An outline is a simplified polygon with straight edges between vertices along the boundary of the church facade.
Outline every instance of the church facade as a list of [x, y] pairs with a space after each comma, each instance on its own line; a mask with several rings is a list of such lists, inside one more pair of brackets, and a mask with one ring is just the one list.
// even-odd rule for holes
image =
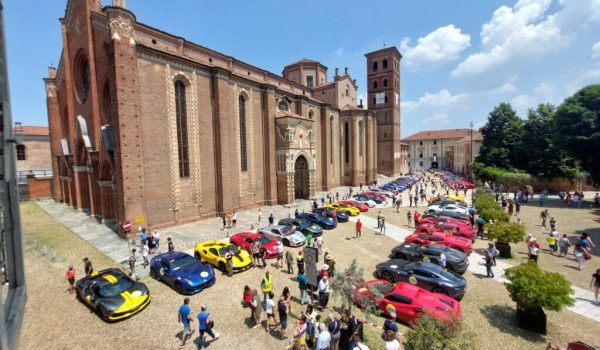
[[[134, 14], [125, 8], [123, 0], [114, 0], [112, 6], [102, 7], [99, 0], [69, 0], [61, 23], [63, 48], [58, 68], [49, 67], [49, 76], [45, 78], [54, 180], [54, 199], [95, 216], [116, 230], [124, 220], [135, 220], [146, 227], [159, 227], [182, 223], [253, 207], [294, 202], [298, 198], [312, 198], [316, 192], [339, 186], [365, 184], [375, 180], [377, 173], [395, 175], [407, 171], [400, 159], [399, 64], [401, 56], [396, 48], [388, 48], [368, 54], [370, 82], [383, 74], [390, 82], [389, 89], [372, 92], [374, 109], [364, 109], [357, 99], [357, 86], [346, 68], [342, 75], [336, 68], [333, 80], [329, 80], [327, 68], [318, 62], [304, 59], [286, 66], [280, 76], [138, 22]], [[378, 71], [372, 72], [374, 61], [380, 61]]]

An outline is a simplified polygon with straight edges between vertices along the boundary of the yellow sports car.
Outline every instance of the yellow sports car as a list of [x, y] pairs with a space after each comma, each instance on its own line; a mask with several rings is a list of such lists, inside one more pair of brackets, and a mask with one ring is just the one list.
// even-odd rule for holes
[[76, 282], [76, 292], [79, 299], [91, 308], [103, 319], [107, 321], [116, 321], [124, 319], [133, 315], [144, 309], [150, 303], [150, 294], [146, 285], [132, 279], [119, 269], [113, 268], [109, 268], [92, 274], [81, 279]]
[[447, 196], [444, 198], [451, 200], [460, 202], [464, 202], [465, 201], [463, 197], [451, 195]]
[[339, 212], [344, 212], [351, 216], [358, 216], [360, 213], [359, 209], [355, 207], [343, 204], [337, 203], [338, 202], [330, 204], [326, 204], [325, 203], [324, 208], [334, 209], [338, 211]]
[[242, 271], [251, 267], [252, 265], [252, 260], [250, 254], [245, 250], [237, 247], [231, 243], [213, 240], [197, 244], [194, 250], [194, 255], [199, 261], [208, 263], [217, 268], [223, 271], [226, 271], [226, 261], [225, 256], [228, 250], [233, 254], [233, 268], [234, 272]]

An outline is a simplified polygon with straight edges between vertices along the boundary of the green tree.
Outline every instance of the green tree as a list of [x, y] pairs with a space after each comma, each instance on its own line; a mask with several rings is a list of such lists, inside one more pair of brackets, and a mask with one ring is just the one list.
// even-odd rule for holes
[[[378, 313], [378, 304], [370, 298], [362, 296], [360, 293], [355, 293], [353, 288], [365, 282], [364, 275], [364, 269], [359, 266], [355, 258], [346, 270], [340, 272], [336, 271], [330, 282], [330, 285], [332, 296], [339, 296], [342, 302], [342, 309], [350, 308], [355, 303], [361, 306], [368, 321], [371, 315]], [[368, 290], [377, 298], [379, 298], [383, 296], [379, 290], [377, 284]]]
[[504, 191], [509, 192], [513, 189], [521, 189], [530, 184], [531, 184], [531, 175], [524, 173], [506, 172], [499, 176], [496, 182], [504, 186]]
[[526, 233], [526, 229], [524, 225], [500, 221], [498, 221], [488, 226], [488, 236], [489, 238], [498, 242], [507, 244], [512, 243], [517, 243], [523, 241]]
[[543, 270], [534, 262], [531, 261], [526, 263], [506, 269], [505, 276], [511, 282], [504, 284], [511, 295], [512, 300], [516, 302], [519, 308], [527, 310], [535, 309], [540, 307], [552, 311], [559, 311], [567, 306], [573, 305], [574, 301], [572, 297], [573, 290], [570, 283], [562, 274]]
[[589, 172], [592, 178], [596, 182], [600, 182], [600, 158], [597, 150], [600, 149], [600, 84], [585, 87], [564, 101], [558, 108], [556, 112], [555, 126], [557, 146], [562, 148], [566, 151], [574, 158], [579, 161], [583, 169]]
[[477, 161], [483, 163], [488, 166], [493, 166], [506, 169], [512, 168], [515, 152], [515, 146], [521, 138], [521, 133], [522, 121], [517, 115], [509, 103], [501, 103], [490, 113], [486, 124], [481, 130], [483, 136], [483, 140], [479, 156], [477, 157]]
[[457, 318], [452, 318], [449, 320], [439, 320], [427, 314], [425, 314], [416, 321], [416, 326], [410, 329], [405, 335], [405, 344], [407, 349], [414, 350], [473, 350], [476, 348], [475, 343], [475, 335], [464, 327]]
[[576, 176], [577, 168], [577, 164], [566, 152], [555, 145], [554, 137], [555, 121], [555, 107], [549, 104], [539, 104], [536, 109], [529, 109], [527, 119], [523, 122], [521, 140], [516, 146], [515, 167], [526, 170], [529, 174], [539, 178], [544, 178], [565, 177], [572, 178]]

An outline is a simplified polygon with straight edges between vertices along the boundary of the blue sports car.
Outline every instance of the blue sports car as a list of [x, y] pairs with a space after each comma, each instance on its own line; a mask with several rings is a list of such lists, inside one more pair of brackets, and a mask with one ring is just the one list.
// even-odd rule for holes
[[164, 282], [181, 294], [194, 294], [214, 284], [216, 280], [213, 268], [211, 265], [200, 262], [190, 255], [178, 251], [159, 254], [152, 258], [150, 264], [150, 275], [151, 277]]
[[[325, 216], [329, 218], [333, 218], [333, 209], [329, 208], [316, 208], [315, 213]], [[336, 214], [337, 222], [348, 222], [349, 220], [349, 216], [346, 212], [336, 211]]]
[[324, 229], [332, 229], [336, 227], [337, 226], [337, 222], [333, 218], [329, 218], [319, 214], [313, 213], [301, 213], [299, 214], [298, 215], [298, 219], [306, 220], [310, 222], [318, 225]]
[[362, 194], [357, 194], [359, 195], [354, 195], [353, 198], [360, 201], [366, 201], [371, 200], [378, 204], [380, 204], [383, 202], [382, 199], [376, 196], [370, 196]]

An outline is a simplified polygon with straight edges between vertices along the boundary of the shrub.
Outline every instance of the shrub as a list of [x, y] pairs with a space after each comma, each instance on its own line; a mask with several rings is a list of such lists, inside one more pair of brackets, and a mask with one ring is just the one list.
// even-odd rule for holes
[[495, 222], [488, 226], [488, 237], [497, 241], [501, 243], [517, 243], [523, 241], [525, 236], [526, 230], [525, 226], [521, 224], [517, 224], [508, 222]]
[[479, 184], [475, 189], [475, 191], [476, 195], [487, 194], [491, 194], [492, 192], [493, 191], [489, 188], [479, 183]]
[[531, 184], [532, 178], [530, 174], [523, 173], [509, 172], [501, 174], [498, 178], [497, 182], [503, 185], [506, 192], [510, 192], [510, 190], [515, 188], [520, 189], [524, 188], [526, 186]]
[[[341, 299], [343, 309], [349, 308], [355, 303], [360, 304], [364, 312], [366, 318], [370, 321], [370, 315], [378, 313], [378, 303], [367, 297], [363, 297], [359, 294], [354, 294], [354, 287], [364, 282], [364, 269], [358, 266], [356, 259], [353, 260], [349, 267], [345, 270], [340, 272], [336, 271], [333, 276], [330, 282], [332, 296], [339, 295]], [[369, 290], [376, 297], [382, 297], [382, 295], [377, 288], [377, 285]]]
[[408, 331], [405, 335], [405, 345], [407, 349], [414, 350], [475, 350], [474, 334], [466, 330], [459, 320], [453, 319], [450, 321], [441, 321], [429, 315], [425, 314], [416, 321], [416, 326]]
[[495, 196], [489, 193], [484, 193], [480, 194], [478, 192], [475, 198], [475, 206], [476, 210], [480, 212], [486, 209], [499, 209], [499, 206], [495, 199]]
[[488, 208], [480, 211], [479, 212], [486, 222], [491, 222], [489, 221], [498, 222], [507, 222], [510, 220], [510, 216], [503, 210], [499, 208]]
[[562, 274], [554, 272], [543, 271], [536, 263], [531, 261], [505, 270], [505, 276], [511, 283], [504, 283], [513, 301], [515, 301], [519, 308], [527, 310], [541, 308], [553, 311], [559, 311], [567, 306], [573, 305], [575, 300], [570, 296], [573, 292], [571, 285]]

